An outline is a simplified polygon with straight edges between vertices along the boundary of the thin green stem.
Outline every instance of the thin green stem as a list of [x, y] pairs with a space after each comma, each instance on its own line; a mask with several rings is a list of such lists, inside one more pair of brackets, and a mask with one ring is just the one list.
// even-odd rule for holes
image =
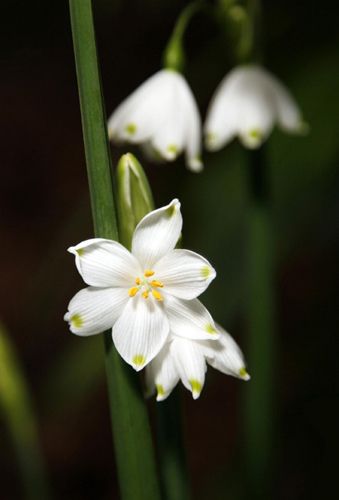
[[[97, 57], [91, 0], [69, 0], [80, 101], [84, 140], [94, 226], [96, 236], [118, 239], [118, 235], [112, 184], [110, 155], [106, 127], [106, 119], [102, 97]], [[106, 364], [112, 425], [121, 494], [122, 500], [159, 500], [160, 496], [148, 417], [137, 374], [121, 360], [113, 345], [110, 332], [106, 332], [105, 337]]]
[[164, 62], [164, 66], [168, 69], [172, 69], [181, 72], [183, 71], [185, 65], [184, 36], [188, 25], [193, 16], [198, 12], [205, 7], [205, 2], [201, 0], [197, 0], [192, 2], [186, 6], [180, 14], [174, 28], [171, 36], [164, 52], [163, 60]]
[[27, 384], [18, 359], [15, 352], [14, 346], [10, 344], [9, 336], [2, 325], [0, 325], [0, 407], [10, 432], [15, 449], [23, 482], [25, 497], [30, 500], [42, 499], [46, 499], [50, 498], [50, 494], [46, 474], [45, 466], [39, 443], [38, 430], [29, 388]]

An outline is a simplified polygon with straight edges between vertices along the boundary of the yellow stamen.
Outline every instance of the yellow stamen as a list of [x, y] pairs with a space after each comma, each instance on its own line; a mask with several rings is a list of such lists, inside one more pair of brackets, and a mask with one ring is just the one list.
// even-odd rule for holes
[[142, 293], [143, 298], [147, 299], [149, 295], [149, 291], [147, 290]]
[[134, 297], [137, 293], [139, 289], [137, 288], [139, 287], [133, 287], [129, 289], [128, 293], [130, 297]]
[[135, 281], [136, 285], [140, 285], [141, 284], [141, 280], [138, 276]]
[[154, 271], [149, 269], [146, 269], [144, 272], [144, 276], [148, 278], [149, 277], [153, 276], [154, 275]]
[[161, 301], [163, 301], [163, 298], [161, 294], [158, 290], [154, 290], [153, 288], [152, 293], [152, 294], [156, 300]]
[[162, 288], [164, 286], [162, 282], [157, 280], [152, 280], [151, 283], [150, 283], [152, 287], [157, 287]]

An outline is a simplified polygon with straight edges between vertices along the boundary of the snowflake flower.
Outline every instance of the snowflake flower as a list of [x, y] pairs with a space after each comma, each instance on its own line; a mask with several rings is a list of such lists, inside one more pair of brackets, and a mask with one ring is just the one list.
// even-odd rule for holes
[[173, 161], [185, 150], [187, 167], [194, 171], [199, 171], [203, 168], [200, 157], [201, 139], [201, 122], [199, 112], [193, 95], [184, 77], [178, 72], [168, 69], [163, 69], [149, 78], [118, 106], [111, 116], [108, 122], [109, 137], [116, 142], [126, 142], [144, 145], [147, 152], [166, 161]]
[[205, 126], [205, 137], [206, 147], [212, 151], [219, 150], [237, 135], [245, 147], [258, 148], [270, 133], [275, 123], [285, 130], [292, 133], [300, 133], [305, 131], [305, 124], [302, 120], [301, 113], [294, 99], [284, 85], [268, 71], [258, 66], [252, 65], [235, 67], [222, 81], [216, 90], [208, 110]]
[[112, 328], [113, 341], [122, 358], [137, 370], [141, 369], [155, 357], [166, 342], [170, 330], [179, 336], [192, 339], [219, 338], [213, 319], [207, 310], [197, 298], [205, 290], [216, 275], [215, 270], [205, 258], [189, 250], [175, 249], [182, 227], [182, 218], [179, 201], [175, 199], [169, 205], [151, 212], [142, 219], [137, 226], [133, 236], [131, 252], [117, 242], [99, 238], [90, 239], [68, 249], [74, 255], [77, 268], [88, 287], [79, 291], [70, 302], [64, 319], [68, 321], [72, 332], [81, 336], [93, 335]]
[[157, 394], [157, 401], [161, 401], [167, 398], [180, 379], [185, 387], [191, 391], [194, 399], [199, 397], [205, 382], [205, 375], [208, 364], [225, 374], [231, 375], [248, 381], [250, 377], [246, 370], [243, 354], [234, 339], [223, 329], [217, 324], [217, 329], [220, 334], [219, 339], [215, 341], [205, 340], [194, 340], [182, 338], [172, 334], [160, 352], [146, 368], [146, 376], [148, 391], [151, 395], [156, 388]]

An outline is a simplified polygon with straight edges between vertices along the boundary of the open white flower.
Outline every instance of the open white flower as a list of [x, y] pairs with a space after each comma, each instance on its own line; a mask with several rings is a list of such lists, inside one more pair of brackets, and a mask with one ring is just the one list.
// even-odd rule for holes
[[252, 148], [258, 148], [268, 136], [276, 122], [284, 130], [293, 133], [300, 133], [305, 131], [305, 125], [302, 120], [301, 113], [297, 104], [285, 86], [267, 70], [255, 65], [238, 66], [230, 72], [222, 81], [216, 90], [209, 107], [204, 128], [206, 147], [213, 152], [220, 149], [237, 135], [245, 147]]
[[213, 341], [207, 340], [194, 340], [182, 338], [172, 334], [160, 352], [146, 368], [146, 376], [148, 391], [151, 395], [156, 388], [157, 394], [157, 401], [161, 401], [167, 398], [180, 379], [185, 387], [191, 391], [194, 399], [199, 397], [205, 382], [205, 375], [208, 364], [225, 374], [231, 375], [248, 381], [250, 377], [246, 370], [243, 354], [233, 338], [223, 329], [218, 324], [217, 328], [220, 334], [219, 340]]
[[114, 344], [123, 359], [137, 370], [141, 369], [154, 358], [166, 342], [170, 330], [179, 336], [192, 339], [215, 339], [219, 337], [213, 320], [208, 311], [197, 298], [208, 286], [217, 274], [208, 261], [190, 250], [174, 249], [181, 233], [182, 221], [179, 201], [175, 199], [168, 205], [146, 215], [137, 226], [133, 236], [131, 253], [118, 242], [99, 238], [90, 239], [68, 249], [74, 255], [77, 268], [88, 287], [78, 292], [70, 302], [64, 319], [68, 321], [72, 332], [81, 336], [93, 335], [113, 327], [112, 331]]
[[118, 106], [111, 116], [108, 122], [108, 130], [110, 139], [117, 142], [128, 142], [138, 144], [143, 144], [147, 151], [157, 157], [167, 161], [172, 161], [185, 150], [187, 167], [194, 171], [199, 171], [203, 168], [200, 157], [201, 143], [201, 122], [198, 108], [192, 93], [184, 77], [178, 72], [168, 69], [163, 69], [149, 78]]

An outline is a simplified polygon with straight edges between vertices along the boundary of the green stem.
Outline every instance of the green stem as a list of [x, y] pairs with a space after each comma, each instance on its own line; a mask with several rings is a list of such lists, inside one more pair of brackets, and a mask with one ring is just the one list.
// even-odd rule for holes
[[[91, 0], [69, 0], [81, 110], [87, 167], [95, 232], [96, 236], [118, 239], [118, 235], [112, 184], [110, 155], [106, 127], [106, 120], [102, 97], [97, 57]], [[106, 332], [105, 337], [106, 364], [112, 425], [121, 494], [122, 500], [158, 500], [160, 496], [148, 417], [137, 374], [121, 360], [113, 345], [110, 332]]]
[[159, 452], [160, 469], [163, 492], [163, 498], [166, 500], [187, 500], [189, 497], [189, 483], [187, 473], [185, 451], [183, 442], [180, 388], [177, 387], [168, 399], [158, 404], [157, 409], [158, 436]]
[[22, 476], [25, 493], [25, 498], [32, 500], [50, 498], [50, 494], [46, 476], [45, 466], [39, 444], [38, 430], [28, 386], [27, 387], [26, 381], [14, 349], [10, 342], [9, 337], [2, 325], [0, 325], [0, 406], [10, 432], [14, 445]]
[[249, 179], [250, 191], [248, 254], [248, 337], [247, 354], [250, 370], [253, 375], [249, 388], [246, 392], [245, 409], [246, 456], [248, 488], [253, 499], [272, 498], [270, 489], [274, 463], [273, 456], [275, 433], [274, 397], [275, 373], [275, 290], [274, 283], [275, 269], [271, 214], [263, 150], [253, 152], [250, 152], [249, 165]]
[[171, 36], [164, 52], [163, 60], [165, 68], [174, 70], [179, 72], [183, 71], [185, 64], [185, 58], [183, 38], [188, 25], [192, 17], [200, 10], [205, 7], [205, 2], [201, 0], [197, 0], [187, 5], [180, 14], [180, 15], [176, 23]]

